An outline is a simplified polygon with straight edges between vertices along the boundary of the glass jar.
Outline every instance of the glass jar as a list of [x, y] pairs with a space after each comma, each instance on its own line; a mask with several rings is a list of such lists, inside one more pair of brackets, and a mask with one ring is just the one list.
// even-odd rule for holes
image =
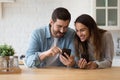
[[19, 67], [19, 65], [18, 56], [14, 56], [14, 62], [13, 60], [14, 64], [14, 67]]

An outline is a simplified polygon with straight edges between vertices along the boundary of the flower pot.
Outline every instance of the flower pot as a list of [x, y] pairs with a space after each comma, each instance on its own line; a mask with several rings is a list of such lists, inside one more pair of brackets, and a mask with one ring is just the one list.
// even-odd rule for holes
[[5, 57], [1, 56], [0, 57], [0, 71], [9, 72], [13, 69], [12, 68], [18, 67], [18, 57], [16, 56], [3, 56]]

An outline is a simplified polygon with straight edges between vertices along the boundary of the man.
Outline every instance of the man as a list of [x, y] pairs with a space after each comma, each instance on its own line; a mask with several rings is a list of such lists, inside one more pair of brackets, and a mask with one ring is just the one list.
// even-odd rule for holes
[[[52, 15], [52, 19], [50, 21], [49, 25], [44, 27], [42, 27], [39, 29], [34, 30], [31, 36], [30, 40], [29, 47], [26, 53], [26, 57], [25, 62], [28, 67], [41, 67], [58, 66], [73, 66], [74, 64], [74, 54], [75, 52], [74, 45], [73, 41], [75, 33], [73, 29], [69, 28], [68, 27], [71, 19], [71, 15], [67, 9], [60, 7], [58, 8], [57, 8], [53, 11]], [[60, 54], [62, 54], [62, 50], [63, 48], [67, 48], [71, 49], [71, 56], [68, 56], [65, 52], [64, 54], [68, 57], [66, 58], [62, 55]]]

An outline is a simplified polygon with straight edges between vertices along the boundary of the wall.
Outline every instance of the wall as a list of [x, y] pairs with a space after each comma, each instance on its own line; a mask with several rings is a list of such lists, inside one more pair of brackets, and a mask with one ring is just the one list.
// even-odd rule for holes
[[[119, 45], [119, 47], [118, 47], [118, 42], [117, 39], [119, 38], [120, 39], [120, 30], [111, 31], [113, 37], [113, 40], [114, 40], [114, 52], [116, 53], [114, 54], [113, 63], [112, 66], [120, 66], [120, 45]], [[120, 43], [119, 44], [120, 44]]]
[[114, 43], [115, 53], [116, 51], [116, 50], [120, 49], [120, 44], [118, 48], [118, 44], [117, 39], [120, 38], [120, 30], [114, 30], [116, 31], [111, 31], [113, 37]]
[[60, 6], [65, 7], [71, 12], [72, 18], [70, 25], [70, 27], [74, 28], [74, 24], [73, 23], [74, 21], [77, 16], [83, 13], [87, 13], [91, 15], [92, 15], [92, 8], [90, 2], [91, 4], [91, 0], [15, 0], [15, 2], [13, 3], [4, 3], [2, 4], [3, 12], [2, 10], [3, 15], [1, 19], [0, 20], [0, 44], [2, 44], [6, 43], [12, 45], [14, 47], [17, 54], [24, 54], [26, 51], [27, 50], [29, 37], [32, 30], [39, 27], [43, 25], [48, 25], [51, 15], [52, 12], [55, 8]]
[[[75, 18], [81, 14], [86, 13], [92, 15], [90, 16], [94, 15], [93, 10], [93, 5], [92, 0], [15, 0], [15, 2], [13, 3], [6, 3], [2, 4], [3, 9], [2, 14], [3, 12], [2, 18], [0, 18], [0, 44], [2, 44], [6, 43], [11, 45], [15, 48], [16, 54], [25, 54], [26, 50], [27, 50], [29, 38], [31, 31], [33, 31], [33, 29], [37, 28], [44, 25], [48, 25], [50, 20], [52, 11], [57, 7], [64, 7], [68, 9], [71, 12], [72, 18], [70, 25], [70, 27], [74, 28], [74, 22]], [[118, 30], [116, 31], [111, 31], [113, 36], [115, 51], [116, 54], [117, 46], [117, 38], [120, 37], [120, 31]], [[113, 66], [120, 66], [120, 56], [119, 59], [113, 60], [114, 63]]]

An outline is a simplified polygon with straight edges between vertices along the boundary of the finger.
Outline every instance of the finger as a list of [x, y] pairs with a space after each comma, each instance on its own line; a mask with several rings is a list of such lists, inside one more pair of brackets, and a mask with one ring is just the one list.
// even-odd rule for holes
[[65, 61], [68, 60], [62, 55], [61, 54], [61, 58]]
[[90, 69], [91, 67], [92, 62], [88, 62], [87, 65], [87, 69]]
[[62, 55], [59, 56], [61, 61], [63, 62], [64, 61]]
[[71, 55], [70, 58], [70, 62], [72, 60], [73, 61], [74, 60], [74, 56]]
[[52, 56], [56, 56], [54, 55], [56, 54], [54, 50], [52, 50]]
[[62, 53], [62, 49], [58, 47], [59, 53]]
[[79, 61], [79, 67], [82, 68], [84, 68], [82, 66], [83, 62], [83, 58], [82, 57]]
[[55, 55], [59, 53], [60, 53], [60, 48], [58, 47], [53, 47], [52, 49], [53, 55]]
[[65, 60], [64, 60], [62, 55], [58, 56], [60, 57], [60, 61], [65, 65]]
[[61, 59], [61, 61], [65, 64], [63, 65], [68, 65], [69, 63], [69, 61], [62, 55], [60, 55]]
[[84, 58], [81, 63], [81, 68], [84, 68]]
[[54, 47], [54, 51], [55, 53], [59, 53], [60, 52], [58, 48], [59, 47]]
[[90, 62], [89, 61], [87, 65], [90, 65], [92, 63]]
[[80, 64], [81, 68], [85, 68], [87, 64], [87, 63], [85, 59], [82, 59], [81, 66]]
[[51, 47], [50, 52], [52, 56], [53, 56], [55, 52], [54, 51], [54, 47]]
[[81, 67], [81, 63], [83, 59], [80, 59], [78, 62], [80, 69]]
[[69, 55], [71, 56], [69, 57], [74, 59], [74, 56], [73, 55]]
[[83, 63], [83, 67], [84, 69], [87, 68], [87, 60], [86, 62], [85, 58], [83, 62], [85, 63]]
[[64, 52], [64, 53], [68, 60], [70, 58], [68, 54]]
[[62, 53], [62, 51], [59, 47], [55, 47], [56, 52], [58, 53]]

